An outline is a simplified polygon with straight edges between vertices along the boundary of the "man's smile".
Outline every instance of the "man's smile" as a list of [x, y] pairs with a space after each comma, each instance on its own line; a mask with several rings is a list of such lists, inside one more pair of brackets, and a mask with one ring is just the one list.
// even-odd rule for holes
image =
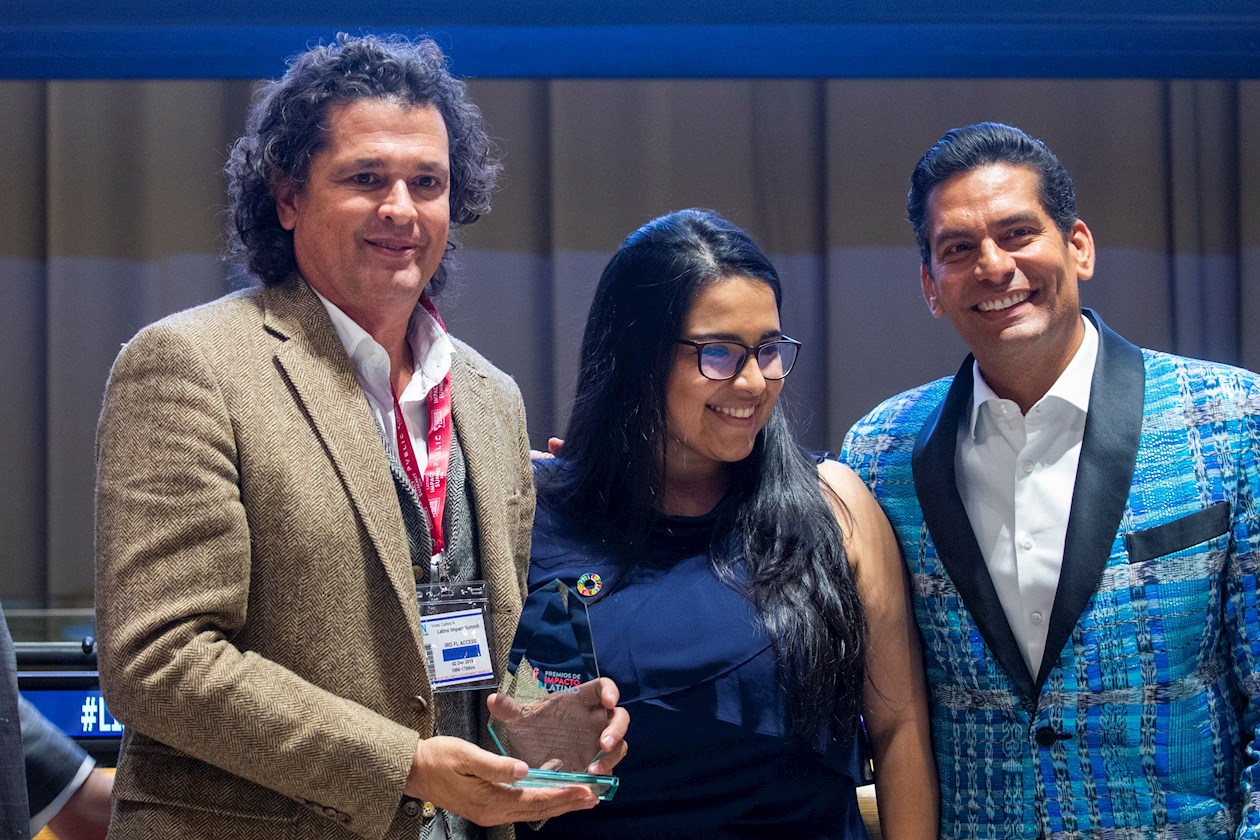
[[985, 312], [994, 312], [1004, 310], [1010, 308], [1031, 298], [1034, 293], [1031, 291], [1024, 291], [1010, 294], [1000, 299], [982, 302], [973, 307], [976, 311]]

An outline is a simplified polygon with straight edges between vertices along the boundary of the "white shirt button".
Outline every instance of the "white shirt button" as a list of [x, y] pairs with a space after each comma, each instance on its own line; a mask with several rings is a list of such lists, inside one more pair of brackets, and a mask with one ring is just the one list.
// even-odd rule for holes
[[1034, 468], [1033, 463], [1029, 461], [1025, 461], [1022, 465], [1022, 470], [1027, 474], [1032, 472]]
[[1034, 544], [1033, 540], [1029, 537], [1025, 537], [1021, 543], [1021, 547], [1026, 550], [1031, 550]]
[[1037, 611], [1031, 612], [1030, 618], [1031, 622], [1036, 625], [1041, 625], [1043, 617], [1041, 612]]

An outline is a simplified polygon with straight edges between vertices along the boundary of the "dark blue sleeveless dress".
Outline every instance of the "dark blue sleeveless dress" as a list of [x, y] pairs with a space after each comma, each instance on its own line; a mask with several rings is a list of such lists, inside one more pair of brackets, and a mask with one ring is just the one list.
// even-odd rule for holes
[[[534, 526], [529, 581], [531, 591], [558, 578], [575, 589], [582, 575], [599, 574], [602, 587], [585, 598], [601, 674], [615, 680], [631, 717], [628, 756], [615, 769], [621, 785], [613, 801], [599, 804], [595, 809], [550, 819], [537, 834], [540, 838], [803, 838], [866, 838], [855, 801], [855, 779], [859, 778], [859, 761], [852, 736], [834, 739], [822, 732], [813, 748], [789, 739], [785, 696], [778, 682], [771, 642], [750, 601], [717, 578], [709, 563], [708, 548], [716, 515], [665, 518], [652, 535], [649, 547], [654, 563], [623, 582], [618, 564], [599, 549], [578, 538], [540, 502]], [[527, 840], [536, 832], [518, 825], [518, 837]]]

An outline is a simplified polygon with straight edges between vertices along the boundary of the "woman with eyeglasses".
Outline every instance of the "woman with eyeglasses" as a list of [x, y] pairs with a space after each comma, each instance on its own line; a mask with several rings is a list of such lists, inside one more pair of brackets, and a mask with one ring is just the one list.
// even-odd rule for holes
[[818, 464], [795, 443], [777, 399], [802, 347], [780, 327], [780, 282], [774, 267], [745, 232], [710, 211], [684, 210], [651, 221], [628, 237], [603, 271], [586, 324], [573, 412], [559, 457], [535, 463], [538, 497], [529, 580], [531, 591], [558, 579], [572, 587], [587, 606], [600, 673], [615, 680], [631, 718], [628, 755], [617, 768], [621, 786], [612, 801], [546, 822], [542, 836], [620, 838], [863, 838], [857, 806], [859, 714], [871, 736], [883, 833], [886, 838], [934, 838], [937, 824], [936, 779], [928, 739], [924, 678], [897, 544], [883, 514], [856, 475], [833, 460]]

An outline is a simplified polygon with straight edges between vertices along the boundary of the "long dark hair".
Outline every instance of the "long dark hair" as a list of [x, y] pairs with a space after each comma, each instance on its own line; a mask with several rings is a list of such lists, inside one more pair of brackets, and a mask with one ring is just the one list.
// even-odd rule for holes
[[[711, 211], [690, 209], [655, 218], [627, 238], [603, 271], [590, 311], [582, 345], [577, 390], [560, 466], [539, 488], [542, 501], [633, 564], [648, 535], [664, 490], [667, 385], [684, 319], [698, 288], [736, 275], [767, 283], [781, 307], [781, 282], [771, 262], [745, 232]], [[772, 637], [788, 693], [793, 733], [810, 741], [826, 721], [840, 738], [852, 732], [862, 698], [866, 631], [861, 605], [836, 519], [824, 496], [814, 461], [795, 443], [780, 405], [776, 406], [747, 459], [730, 465], [730, 489], [717, 521], [710, 556], [723, 580], [747, 579], [747, 591]]]

